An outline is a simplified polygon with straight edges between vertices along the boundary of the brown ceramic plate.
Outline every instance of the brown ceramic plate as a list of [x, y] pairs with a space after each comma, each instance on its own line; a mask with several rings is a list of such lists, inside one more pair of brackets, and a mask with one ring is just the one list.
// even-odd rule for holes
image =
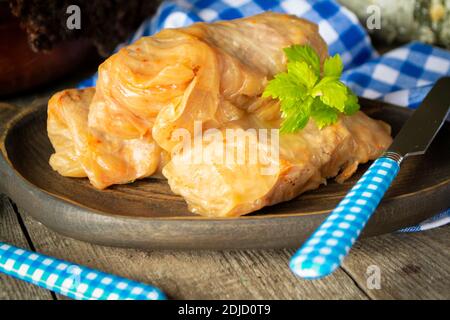
[[[367, 168], [369, 164], [362, 165], [354, 176], [342, 185], [330, 181], [328, 185], [302, 195], [294, 200], [269, 207], [244, 217], [228, 219], [210, 219], [191, 214], [182, 198], [173, 194], [164, 180], [146, 179], [127, 185], [115, 186], [104, 191], [95, 190], [86, 179], [75, 179], [62, 177], [52, 170], [48, 163], [52, 148], [46, 133], [46, 103], [39, 103], [19, 111], [8, 105], [0, 105], [0, 189], [8, 195], [29, 214], [50, 228], [64, 235], [82, 240], [106, 245], [145, 248], [176, 248], [181, 249], [204, 248], [214, 249], [296, 247], [310, 235]], [[450, 124], [446, 123], [425, 156], [413, 157], [405, 161], [400, 172], [364, 232], [364, 236], [368, 236], [390, 232], [415, 224], [450, 207]], [[413, 111], [380, 102], [361, 100], [365, 112], [375, 118], [381, 119], [392, 125], [394, 136]]]

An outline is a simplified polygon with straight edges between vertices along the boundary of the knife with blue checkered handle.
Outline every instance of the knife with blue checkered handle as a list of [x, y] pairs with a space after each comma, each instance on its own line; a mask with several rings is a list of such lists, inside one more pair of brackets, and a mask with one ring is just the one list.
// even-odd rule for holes
[[32, 252], [4, 243], [0, 242], [0, 272], [36, 285], [71, 298], [79, 300], [162, 300], [166, 299], [165, 295], [158, 289], [149, 285], [99, 271], [47, 256], [38, 253]]
[[387, 152], [373, 163], [368, 170], [320, 226], [294, 255], [290, 262], [290, 268], [298, 276], [308, 279], [317, 279], [328, 275], [338, 268], [377, 207], [389, 187], [398, 173], [403, 159], [409, 156], [424, 154], [449, 114], [450, 108], [450, 77], [440, 78], [420, 106], [402, 128]]

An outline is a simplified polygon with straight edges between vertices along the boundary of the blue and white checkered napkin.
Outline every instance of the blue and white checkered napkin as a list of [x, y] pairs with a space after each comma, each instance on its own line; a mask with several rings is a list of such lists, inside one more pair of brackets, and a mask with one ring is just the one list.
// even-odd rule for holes
[[160, 290], [147, 284], [141, 283], [71, 263], [48, 256], [18, 248], [8, 244], [0, 242], [0, 272], [9, 275], [71, 298], [82, 300], [163, 300], [167, 298]]
[[[367, 33], [353, 13], [333, 0], [174, 0], [163, 2], [154, 17], [145, 21], [128, 42], [133, 42], [143, 36], [151, 35], [165, 28], [183, 27], [196, 22], [235, 19], [260, 13], [268, 10], [272, 11], [292, 14], [309, 20], [318, 24], [320, 33], [327, 43], [330, 55], [340, 54], [345, 65], [343, 80], [360, 96], [372, 99], [379, 99], [399, 105], [416, 109], [437, 79], [445, 75], [450, 75], [450, 52], [417, 42], [406, 45], [380, 56], [373, 47]], [[420, 231], [450, 223], [450, 209], [437, 216], [417, 226], [401, 230], [404, 231]], [[96, 76], [82, 83], [83, 87], [95, 85]]]

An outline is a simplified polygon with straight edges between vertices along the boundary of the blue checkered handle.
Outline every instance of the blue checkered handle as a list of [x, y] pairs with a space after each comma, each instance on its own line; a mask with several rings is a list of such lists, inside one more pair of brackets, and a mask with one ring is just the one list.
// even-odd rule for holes
[[163, 300], [167, 297], [158, 289], [148, 285], [113, 275], [108, 274], [85, 267], [22, 249], [0, 242], [0, 272], [34, 284], [57, 293], [79, 300]]
[[295, 274], [303, 278], [310, 279], [320, 278], [330, 274], [339, 267], [345, 257], [348, 253], [351, 247], [373, 213], [398, 172], [400, 167], [401, 156], [393, 157], [387, 154], [375, 161], [368, 170], [346, 196], [312, 235], [295, 254], [290, 261], [290, 267]]

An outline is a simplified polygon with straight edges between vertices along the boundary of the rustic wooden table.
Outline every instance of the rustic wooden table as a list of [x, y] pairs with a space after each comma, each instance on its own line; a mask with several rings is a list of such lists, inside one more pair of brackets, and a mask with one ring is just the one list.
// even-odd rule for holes
[[[307, 281], [296, 278], [290, 271], [287, 263], [294, 250], [275, 250], [213, 251], [145, 251], [104, 247], [81, 242], [58, 235], [32, 219], [3, 194], [0, 198], [0, 240], [28, 249], [136, 280], [153, 284], [165, 291], [171, 298], [180, 299], [450, 299], [450, 226], [443, 227], [425, 232], [409, 234], [391, 234], [360, 240], [356, 245], [342, 267], [332, 275], [322, 280]], [[0, 299], [64, 299], [53, 293], [4, 275], [0, 275]], [[367, 270], [372, 264], [380, 268], [380, 289], [369, 288], [367, 281]]]
[[[156, 285], [168, 294], [170, 298], [181, 299], [450, 299], [450, 226], [419, 233], [407, 234], [396, 233], [360, 240], [355, 246], [341, 268], [332, 275], [322, 280], [308, 281], [298, 279], [288, 269], [288, 260], [295, 250], [203, 251], [145, 251], [104, 247], [81, 242], [58, 235], [32, 219], [5, 196], [0, 194], [0, 241], [136, 280]], [[64, 299], [51, 292], [0, 274], [0, 299]], [[70, 87], [92, 71], [87, 70], [75, 75], [72, 80], [19, 97], [3, 101], [21, 107], [37, 99], [44, 99], [59, 89]], [[380, 271], [380, 289], [368, 289], [368, 266], [378, 266]]]

